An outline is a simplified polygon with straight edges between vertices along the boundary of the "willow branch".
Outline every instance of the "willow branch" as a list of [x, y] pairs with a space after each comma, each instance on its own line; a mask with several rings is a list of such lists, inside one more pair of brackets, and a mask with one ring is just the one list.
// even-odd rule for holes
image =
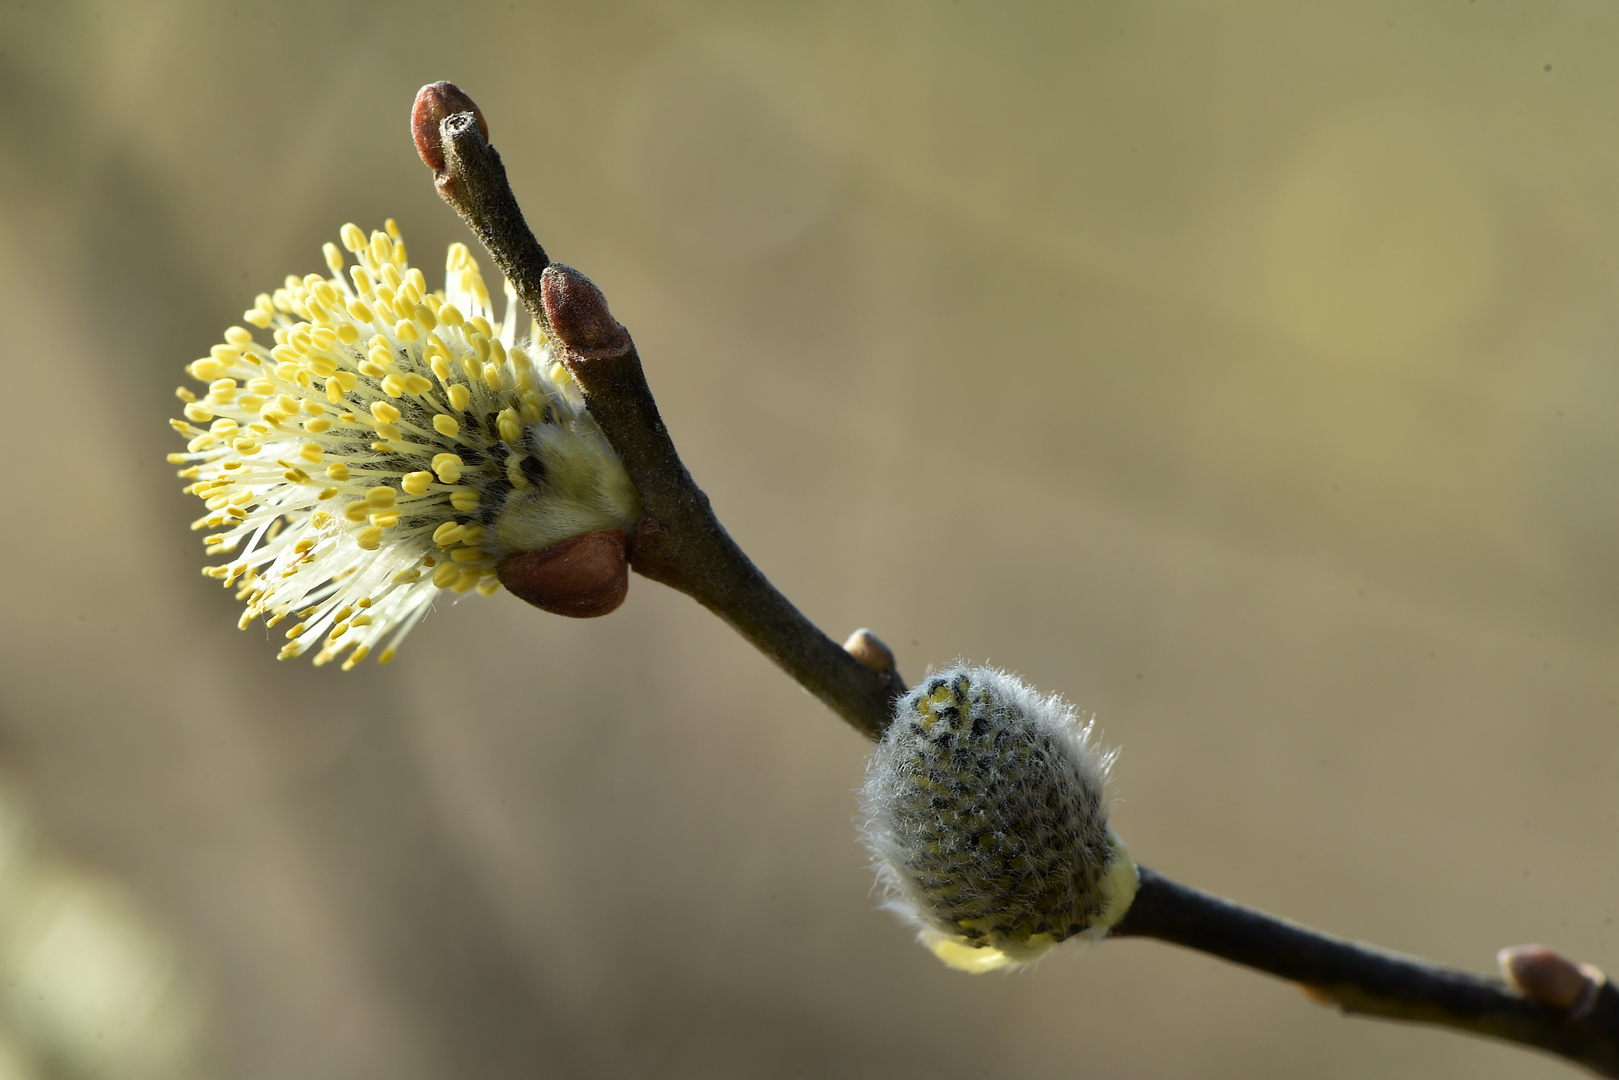
[[683, 592], [711, 610], [846, 721], [869, 738], [878, 738], [892, 714], [892, 701], [904, 689], [895, 670], [874, 671], [824, 634], [772, 585], [726, 532], [680, 459], [657, 408], [629, 333], [611, 316], [603, 293], [577, 270], [551, 263], [528, 227], [510, 189], [500, 157], [487, 140], [487, 127], [472, 100], [452, 84], [438, 83], [422, 88], [412, 114], [413, 135], [442, 197], [463, 217], [513, 284], [524, 307], [552, 335], [591, 412], [622, 461], [639, 494], [645, 517], [629, 542], [630, 567], [642, 575]]
[[1109, 937], [1150, 937], [1200, 951], [1298, 983], [1347, 1013], [1436, 1025], [1539, 1048], [1572, 1060], [1603, 1076], [1619, 1076], [1619, 993], [1604, 979], [1583, 1009], [1528, 999], [1502, 982], [1315, 931], [1175, 882], [1147, 868], [1139, 866], [1140, 888], [1131, 908]]
[[[841, 647], [810, 622], [765, 578], [726, 532], [684, 466], [657, 408], [629, 333], [611, 315], [602, 292], [578, 271], [550, 262], [523, 219], [481, 114], [469, 98], [450, 83], [423, 87], [413, 112], [413, 129], [423, 160], [434, 170], [437, 189], [484, 243], [528, 310], [555, 339], [595, 418], [621, 458], [641, 498], [646, 517], [628, 543], [632, 569], [689, 595], [715, 613], [861, 733], [878, 740], [892, 717], [893, 700], [904, 688], [887, 650], [867, 634]], [[1545, 1049], [1604, 1075], [1619, 1077], [1619, 995], [1604, 979], [1552, 954], [1551, 971], [1575, 973], [1537, 996], [1516, 992], [1505, 983], [1322, 934], [1189, 888], [1142, 866], [1138, 895], [1111, 937], [1155, 937], [1293, 981], [1350, 1013], [1436, 1025]], [[1559, 997], [1571, 985], [1578, 1000]]]

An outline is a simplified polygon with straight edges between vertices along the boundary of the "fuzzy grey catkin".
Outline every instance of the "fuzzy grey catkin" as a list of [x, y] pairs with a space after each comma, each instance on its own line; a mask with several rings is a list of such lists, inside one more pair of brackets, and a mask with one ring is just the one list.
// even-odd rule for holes
[[1080, 725], [1071, 707], [1057, 697], [1043, 697], [1015, 677], [996, 669], [959, 665], [933, 675], [898, 702], [895, 718], [872, 759], [861, 797], [866, 820], [863, 831], [891, 908], [918, 927], [920, 939], [947, 965], [974, 972], [1028, 963], [1062, 940], [1078, 936], [1099, 939], [1121, 918], [1134, 896], [1138, 876], [1124, 844], [1108, 827], [1107, 775], [1116, 753], [1095, 746], [1091, 724]]

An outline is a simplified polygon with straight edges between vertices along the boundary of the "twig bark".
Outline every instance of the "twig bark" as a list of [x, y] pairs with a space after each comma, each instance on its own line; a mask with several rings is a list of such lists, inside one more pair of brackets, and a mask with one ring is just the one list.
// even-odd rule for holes
[[1146, 867], [1140, 867], [1139, 893], [1121, 922], [1110, 931], [1110, 937], [1147, 937], [1181, 945], [1301, 984], [1350, 1013], [1436, 1025], [1538, 1047], [1569, 1059], [1603, 1076], [1619, 1076], [1619, 992], [1604, 981], [1589, 1012], [1576, 1019], [1565, 1009], [1514, 994], [1503, 982], [1321, 933], [1172, 881]]
[[763, 575], [727, 533], [681, 461], [655, 403], [630, 336], [611, 315], [601, 291], [576, 269], [551, 263], [527, 225], [511, 191], [498, 153], [487, 142], [487, 127], [472, 100], [451, 83], [435, 83], [420, 90], [412, 114], [413, 133], [424, 162], [434, 169], [437, 190], [475, 232], [514, 286], [523, 305], [562, 348], [562, 358], [584, 394], [589, 409], [621, 458], [640, 496], [645, 517], [630, 539], [629, 558], [634, 571], [685, 593], [706, 606], [862, 734], [877, 739], [891, 718], [893, 698], [904, 689], [895, 671], [872, 672], [811, 623]]
[[[550, 262], [524, 221], [476, 104], [451, 83], [423, 87], [412, 115], [413, 133], [442, 197], [468, 222], [515, 288], [525, 307], [555, 339], [593, 414], [623, 460], [647, 514], [628, 545], [631, 564], [638, 573], [682, 591], [713, 611], [861, 733], [878, 740], [891, 719], [893, 700], [904, 688], [892, 666], [873, 671], [815, 627], [764, 577], [725, 531], [679, 457], [658, 411], [630, 336], [611, 315], [601, 291], [578, 271]], [[1198, 891], [1141, 866], [1139, 893], [1112, 937], [1151, 937], [1204, 952], [1299, 983], [1347, 1012], [1442, 1026], [1544, 1049], [1606, 1076], [1619, 1077], [1619, 995], [1607, 981], [1594, 986], [1594, 1000], [1575, 1011], [1521, 996], [1502, 982], [1319, 933]]]

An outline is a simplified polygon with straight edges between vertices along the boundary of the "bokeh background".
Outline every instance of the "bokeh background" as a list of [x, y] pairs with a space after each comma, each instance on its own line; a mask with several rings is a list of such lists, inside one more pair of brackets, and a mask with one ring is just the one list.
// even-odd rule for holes
[[0, 1064], [18, 1077], [1244, 1077], [1548, 1077], [1568, 1074], [1551, 1059], [1450, 1034], [1336, 1017], [1282, 983], [1154, 942], [1116, 941], [1009, 978], [947, 972], [877, 907], [853, 820], [867, 746], [702, 609], [643, 579], [613, 617], [576, 624], [501, 597], [440, 604], [388, 669], [278, 664], [261, 623], [241, 634], [232, 596], [203, 576], [196, 506], [168, 466], [175, 385], [259, 291], [314, 269], [340, 224], [397, 218], [432, 283], [461, 228], [414, 155], [405, 120], [417, 86], [449, 77], [477, 98], [542, 242], [602, 285], [633, 334], [685, 459], [744, 548], [831, 635], [868, 624], [895, 645], [907, 676], [958, 656], [1005, 665], [1096, 714], [1121, 756], [1116, 824], [1140, 860], [1181, 879], [1325, 929], [1484, 971], [1501, 945], [1538, 940], [1619, 968], [1619, 315], [1619, 8], [1560, 0], [1331, 4], [1244, 2], [409, 3], [0, 2], [0, 357], [11, 503], [0, 529], [0, 757], [6, 766], [0, 899]]

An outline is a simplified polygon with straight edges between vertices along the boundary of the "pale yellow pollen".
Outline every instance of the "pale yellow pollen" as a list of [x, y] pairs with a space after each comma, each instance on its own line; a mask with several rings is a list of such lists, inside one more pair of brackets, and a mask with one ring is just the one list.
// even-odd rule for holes
[[470, 403], [471, 396], [469, 388], [461, 383], [447, 387], [447, 396], [452, 407], [457, 411], [466, 411]]
[[365, 235], [353, 222], [344, 224], [340, 231], [340, 238], [344, 246], [349, 252], [358, 253], [365, 247], [366, 243]]
[[466, 527], [454, 521], [446, 521], [437, 527], [432, 536], [434, 543], [441, 547], [449, 547], [460, 541], [466, 533]]
[[[392, 398], [401, 398], [406, 391], [404, 379], [395, 374], [390, 374], [381, 380], [380, 385], [385, 394]], [[379, 403], [372, 406], [372, 411], [375, 416]], [[396, 420], [399, 414], [397, 409], [393, 410]]]
[[365, 500], [374, 509], [378, 509], [391, 507], [395, 504], [397, 493], [393, 487], [383, 485], [367, 489], [365, 493]]
[[344, 507], [343, 516], [347, 521], [358, 524], [366, 521], [373, 508], [363, 499], [349, 503]]
[[461, 489], [453, 492], [451, 496], [451, 504], [457, 511], [469, 511], [477, 508], [480, 502], [480, 493], [474, 489]]
[[312, 464], [318, 464], [322, 459], [324, 452], [323, 448], [319, 443], [311, 442], [305, 442], [299, 448], [299, 457]]
[[460, 431], [460, 423], [448, 414], [435, 414], [433, 421], [433, 426], [436, 432], [447, 437], [456, 437]]
[[240, 438], [235, 440], [232, 444], [233, 449], [239, 454], [243, 456], [251, 456], [257, 453], [260, 448], [260, 444], [252, 439], [248, 438]]
[[387, 423], [395, 423], [399, 421], [402, 415], [399, 409], [386, 402], [377, 401], [371, 404], [370, 409], [371, 414], [378, 422]]
[[514, 409], [508, 407], [499, 412], [496, 419], [499, 432], [501, 437], [508, 445], [515, 446], [522, 442], [523, 430]]
[[440, 565], [435, 569], [431, 579], [433, 584], [440, 588], [449, 587], [458, 581], [461, 573], [460, 568], [450, 561]]
[[486, 553], [480, 549], [472, 547], [461, 547], [452, 551], [450, 557], [452, 562], [459, 563], [477, 562], [486, 558]]
[[350, 471], [348, 466], [343, 463], [339, 462], [328, 465], [326, 472], [327, 478], [337, 481], [347, 481], [350, 477]]
[[451, 453], [441, 453], [434, 456], [431, 460], [431, 468], [438, 476], [441, 482], [447, 484], [453, 484], [458, 481], [465, 466], [463, 459], [458, 455]]
[[414, 496], [424, 495], [435, 478], [431, 471], [416, 471], [406, 474], [401, 481], [401, 488], [407, 493]]
[[355, 538], [355, 544], [365, 550], [377, 550], [381, 545], [383, 531], [381, 527], [373, 525], [360, 531]]

